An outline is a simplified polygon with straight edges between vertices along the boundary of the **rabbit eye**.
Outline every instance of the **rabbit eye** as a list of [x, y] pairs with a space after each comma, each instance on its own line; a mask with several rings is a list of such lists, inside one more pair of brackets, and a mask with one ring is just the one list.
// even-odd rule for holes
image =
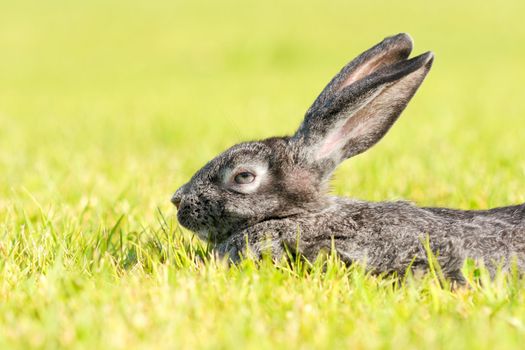
[[234, 178], [235, 183], [242, 185], [244, 184], [248, 184], [252, 183], [255, 179], [255, 175], [249, 172], [245, 171], [246, 172], [241, 172], [237, 174]]

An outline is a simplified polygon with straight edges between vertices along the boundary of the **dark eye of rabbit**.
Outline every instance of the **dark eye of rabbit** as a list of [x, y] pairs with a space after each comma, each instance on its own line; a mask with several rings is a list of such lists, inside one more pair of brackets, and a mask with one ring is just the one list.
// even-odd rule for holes
[[238, 184], [247, 184], [252, 183], [255, 179], [255, 175], [249, 172], [243, 172], [239, 173], [235, 176], [234, 181]]

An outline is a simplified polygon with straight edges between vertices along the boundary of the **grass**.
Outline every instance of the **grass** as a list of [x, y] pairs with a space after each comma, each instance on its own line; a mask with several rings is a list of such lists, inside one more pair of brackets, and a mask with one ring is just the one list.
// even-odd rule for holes
[[522, 24], [525, 2], [517, 0], [492, 3], [442, 1], [438, 3], [404, 2], [242, 1], [93, 1], [82, 3], [54, 0], [46, 1], [0, 1], [0, 348], [6, 348], [367, 348], [461, 348], [500, 349], [521, 348], [525, 330], [525, 282], [514, 275], [500, 275], [492, 282], [472, 266], [464, 267], [471, 287], [452, 291], [441, 283], [437, 273], [401, 282], [389, 277], [370, 277], [359, 268], [347, 269], [331, 258], [326, 269], [248, 262], [229, 268], [209, 257], [206, 246], [178, 226], [169, 196], [212, 156], [235, 142], [293, 132], [318, 92], [343, 63], [385, 36], [406, 30], [416, 40], [416, 53], [431, 49], [437, 54], [434, 69], [391, 133], [371, 151], [341, 166], [333, 183], [333, 193], [371, 200], [409, 199], [419, 204], [474, 209], [525, 202], [524, 97], [525, 28]]

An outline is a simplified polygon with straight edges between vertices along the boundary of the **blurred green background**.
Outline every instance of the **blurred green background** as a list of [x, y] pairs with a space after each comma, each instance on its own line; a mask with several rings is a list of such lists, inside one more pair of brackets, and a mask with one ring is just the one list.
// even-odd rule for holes
[[[500, 332], [491, 333], [492, 320], [465, 298], [465, 309], [451, 301], [448, 314], [424, 304], [418, 309], [419, 297], [385, 293], [414, 307], [395, 311], [382, 304], [384, 295], [351, 294], [349, 285], [341, 284], [337, 297], [350, 305], [342, 316], [336, 304], [302, 320], [315, 329], [315, 316], [328, 320], [319, 338], [305, 328], [267, 328], [256, 320], [260, 313], [274, 312], [281, 325], [286, 323], [286, 297], [271, 299], [278, 288], [312, 304], [325, 295], [322, 288], [312, 295], [305, 281], [289, 280], [273, 270], [274, 282], [256, 283], [257, 272], [238, 276], [233, 287], [229, 287], [229, 271], [205, 278], [206, 270], [172, 271], [176, 282], [161, 283], [163, 275], [140, 270], [108, 258], [118, 272], [108, 285], [99, 273], [105, 269], [91, 262], [92, 237], [103, 237], [119, 228], [120, 236], [157, 229], [159, 211], [176, 226], [170, 195], [200, 167], [219, 152], [239, 141], [292, 133], [321, 89], [346, 62], [387, 36], [407, 31], [415, 40], [414, 55], [431, 49], [436, 56], [432, 71], [392, 131], [372, 150], [346, 163], [337, 171], [332, 190], [337, 194], [371, 200], [407, 199], [422, 205], [449, 206], [473, 209], [525, 202], [525, 46], [525, 1], [301, 1], [279, 0], [211, 1], [57, 1], [0, 0], [0, 236], [0, 302], [0, 323], [14, 344], [43, 345], [48, 334], [59, 344], [71, 344], [63, 330], [73, 326], [74, 339], [98, 339], [104, 345], [103, 335], [111, 332], [124, 348], [138, 339], [150, 346], [160, 339], [153, 328], [168, 324], [183, 334], [199, 333], [186, 344], [236, 344], [225, 332], [216, 331], [215, 322], [232, 321], [230, 332], [256, 346], [261, 336], [273, 335], [281, 345], [296, 341], [336, 341], [330, 344], [379, 345], [402, 339], [416, 349], [424, 344], [438, 347], [452, 337], [459, 344], [494, 346], [506, 331], [510, 345], [525, 328], [516, 308], [507, 312], [517, 315], [498, 323]], [[412, 325], [423, 325], [430, 317], [437, 327], [422, 328], [407, 339], [400, 315], [413, 315]], [[127, 319], [138, 314], [151, 321], [151, 333], [127, 329]], [[355, 326], [355, 342], [333, 338], [345, 323]], [[47, 304], [35, 304], [35, 282], [44, 298]], [[122, 245], [112, 253], [96, 251], [93, 256], [126, 254]], [[156, 301], [159, 285], [165, 287], [164, 304]], [[219, 304], [220, 292], [236, 300]], [[253, 282], [261, 290], [244, 293]], [[148, 265], [153, 271], [174, 265]], [[245, 308], [240, 320], [234, 304]], [[201, 329], [200, 323], [205, 314], [211, 314]], [[373, 317], [361, 326], [356, 319]], [[56, 321], [62, 328], [49, 330]], [[372, 308], [366, 300], [378, 301]], [[166, 314], [171, 308], [183, 311]]]

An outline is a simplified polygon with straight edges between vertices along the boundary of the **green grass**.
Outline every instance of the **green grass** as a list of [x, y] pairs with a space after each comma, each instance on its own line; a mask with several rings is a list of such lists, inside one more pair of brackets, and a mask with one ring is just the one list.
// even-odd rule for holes
[[170, 195], [210, 158], [235, 142], [293, 132], [313, 98], [344, 63], [385, 36], [406, 30], [416, 40], [415, 53], [432, 49], [437, 57], [432, 72], [396, 126], [376, 148], [344, 164], [335, 175], [333, 193], [371, 200], [409, 199], [419, 204], [474, 209], [525, 202], [525, 121], [525, 27], [523, 21], [525, 2], [518, 0], [496, 3], [472, 1], [406, 2], [246, 1], [50, 1], [0, 1], [0, 348], [256, 348], [471, 348], [492, 349], [521, 348], [525, 334], [525, 281], [503, 274], [494, 281], [475, 279], [473, 267], [465, 268], [472, 286], [454, 291], [441, 287], [438, 273], [401, 283], [392, 278], [367, 276], [360, 268], [347, 270], [331, 259], [326, 269], [253, 264], [250, 260], [233, 269], [209, 258], [205, 245], [177, 225]]

